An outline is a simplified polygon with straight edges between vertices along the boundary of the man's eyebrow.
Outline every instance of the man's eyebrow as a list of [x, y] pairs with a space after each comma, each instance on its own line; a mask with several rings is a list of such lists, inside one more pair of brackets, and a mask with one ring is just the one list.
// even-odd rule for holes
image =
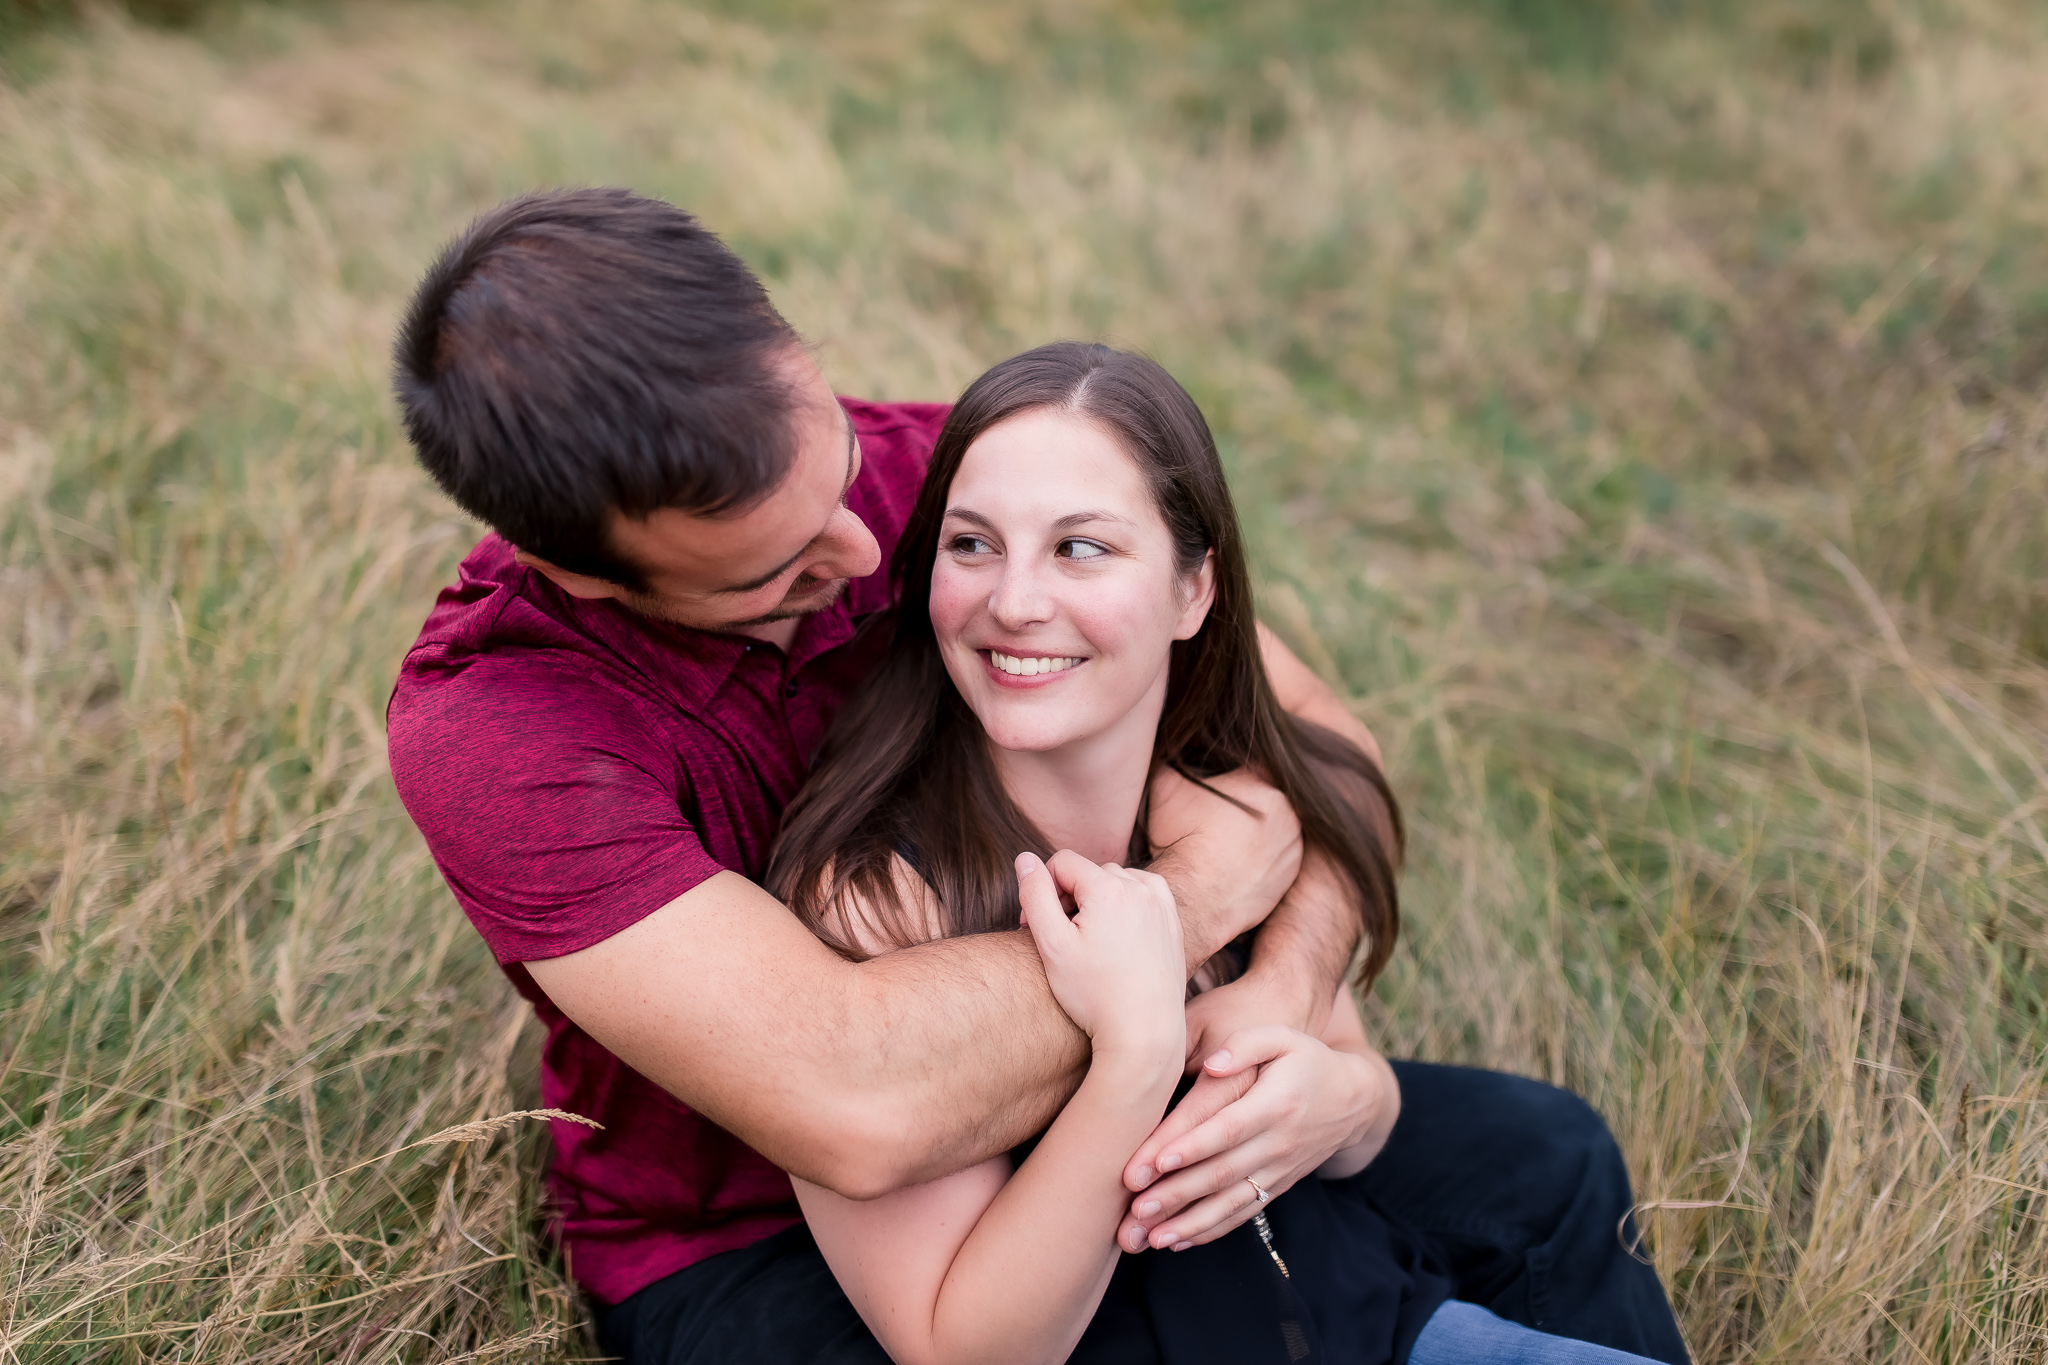
[[[1086, 510], [1065, 515], [1052, 522], [1053, 531], [1062, 531], [1093, 522], [1108, 522], [1124, 525], [1134, 525], [1127, 517], [1104, 510]], [[987, 516], [970, 508], [948, 508], [945, 514], [946, 518], [964, 521], [978, 526], [994, 529], [994, 522]]]
[[[744, 583], [714, 590], [721, 595], [739, 595], [759, 590], [779, 578], [810, 549], [808, 541], [796, 554], [762, 576]], [[848, 445], [846, 478], [842, 488], [840, 505], [844, 504], [846, 494], [856, 477], [855, 456], [857, 449], [857, 437], [850, 420], [842, 411]]]

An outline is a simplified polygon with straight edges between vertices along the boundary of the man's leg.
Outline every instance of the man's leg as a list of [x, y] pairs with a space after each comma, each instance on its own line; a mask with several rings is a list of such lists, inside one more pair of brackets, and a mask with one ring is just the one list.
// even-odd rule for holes
[[1525, 1326], [1681, 1365], [1689, 1359], [1664, 1291], [1653, 1269], [1628, 1254], [1618, 1230], [1634, 1201], [1619, 1149], [1599, 1114], [1570, 1092], [1522, 1078], [1476, 1069], [1394, 1061], [1402, 1097], [1402, 1112], [1385, 1149], [1356, 1179], [1376, 1206], [1427, 1239], [1457, 1284], [1457, 1296]]

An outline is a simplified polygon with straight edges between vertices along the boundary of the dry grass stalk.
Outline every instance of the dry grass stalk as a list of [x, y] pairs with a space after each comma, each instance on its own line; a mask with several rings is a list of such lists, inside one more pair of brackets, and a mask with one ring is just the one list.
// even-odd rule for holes
[[2042, 970], [2048, 815], [2048, 167], [2048, 33], [2029, 5], [1758, 4], [1711, 23], [1610, 7], [1383, 6], [1362, 20], [1303, 3], [1248, 16], [1024, 3], [755, 19], [649, 0], [575, 6], [246, 8], [179, 35], [96, 17], [10, 50], [0, 103], [0, 821], [0, 1357], [16, 1360], [445, 1361], [579, 1356], [583, 1310], [541, 1233], [528, 1016], [450, 903], [385, 777], [380, 708], [400, 651], [473, 533], [412, 470], [383, 391], [383, 350], [411, 276], [469, 211], [537, 182], [625, 181], [696, 207], [752, 256], [847, 392], [941, 397], [1001, 354], [1055, 335], [1103, 335], [1150, 348], [1189, 382], [1224, 435], [1277, 625], [1361, 699], [1414, 816], [1407, 941], [1367, 1013], [1388, 1050], [1506, 1067], [1578, 1086], [1610, 1116], [1636, 1169], [1647, 1239], [1701, 1360], [2035, 1361], [2048, 1346], [2048, 997]]

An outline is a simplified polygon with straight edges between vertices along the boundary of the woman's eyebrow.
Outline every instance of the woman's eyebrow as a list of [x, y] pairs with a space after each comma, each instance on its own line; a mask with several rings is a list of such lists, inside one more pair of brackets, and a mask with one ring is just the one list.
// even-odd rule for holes
[[[1063, 531], [1092, 522], [1109, 522], [1127, 526], [1135, 524], [1130, 519], [1115, 513], [1103, 510], [1087, 510], [1064, 515], [1052, 522], [1052, 530]], [[945, 514], [947, 519], [959, 520], [990, 529], [994, 529], [994, 522], [988, 517], [969, 508], [948, 508]]]
[[1107, 510], [1088, 510], [1068, 514], [1056, 520], [1053, 524], [1054, 530], [1066, 530], [1092, 522], [1109, 522], [1127, 526], [1134, 525], [1128, 518]]

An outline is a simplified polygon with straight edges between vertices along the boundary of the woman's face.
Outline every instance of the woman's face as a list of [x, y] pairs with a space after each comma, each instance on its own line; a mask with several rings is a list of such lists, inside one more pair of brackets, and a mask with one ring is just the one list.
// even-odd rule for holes
[[1136, 462], [1095, 422], [1049, 408], [1018, 414], [988, 430], [969, 447], [951, 485], [931, 584], [930, 617], [946, 670], [996, 746], [1041, 753], [1103, 734], [1123, 723], [1142, 725], [1147, 747], [1163, 703], [1171, 642], [1198, 632], [1214, 595], [1210, 561], [1189, 578], [1177, 571], [1171, 537]]

